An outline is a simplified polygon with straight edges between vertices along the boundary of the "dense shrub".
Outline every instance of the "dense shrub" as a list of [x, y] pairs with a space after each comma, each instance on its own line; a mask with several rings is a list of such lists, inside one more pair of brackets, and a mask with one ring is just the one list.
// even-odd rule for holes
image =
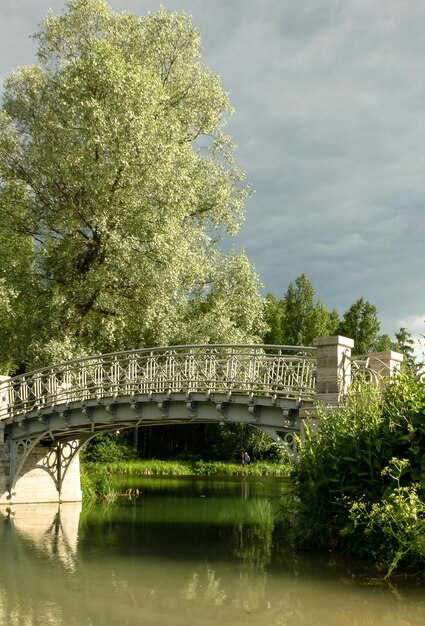
[[[425, 489], [425, 386], [407, 373], [390, 380], [383, 390], [377, 390], [364, 381], [353, 389], [344, 406], [334, 411], [319, 409], [319, 424], [315, 431], [307, 426], [304, 439], [300, 444], [300, 457], [293, 474], [296, 495], [299, 502], [295, 536], [298, 543], [311, 548], [336, 548], [357, 554], [380, 558], [392, 572], [398, 565], [420, 561], [425, 564], [420, 542], [411, 542], [413, 549], [399, 551], [401, 543], [405, 542], [405, 532], [408, 527], [412, 537], [423, 532], [425, 511], [422, 500]], [[399, 525], [389, 521], [392, 516], [399, 518]]]
[[115, 433], [106, 432], [98, 435], [91, 441], [88, 444], [83, 453], [83, 460], [87, 462], [98, 463], [104, 463], [114, 461], [124, 461], [134, 459], [136, 454], [132, 448], [131, 448], [118, 437]]
[[388, 493], [383, 496], [380, 502], [372, 503], [365, 498], [353, 501], [350, 510], [350, 522], [344, 530], [348, 534], [359, 529], [363, 530], [369, 549], [373, 556], [385, 564], [387, 572], [384, 578], [388, 578], [397, 567], [400, 562], [407, 562], [418, 565], [421, 570], [425, 561], [425, 504], [421, 499], [419, 493], [419, 485], [415, 483], [408, 486], [401, 486], [401, 480], [404, 470], [408, 468], [408, 461], [394, 458], [386, 468], [382, 471], [382, 475], [389, 475], [394, 481], [394, 488]]

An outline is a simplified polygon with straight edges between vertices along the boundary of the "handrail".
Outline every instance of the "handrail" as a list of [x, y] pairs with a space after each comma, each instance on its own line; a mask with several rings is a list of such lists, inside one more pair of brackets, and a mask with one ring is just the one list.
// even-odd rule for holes
[[80, 358], [13, 377], [1, 384], [2, 395], [7, 398], [0, 406], [0, 419], [12, 418], [38, 409], [93, 399], [148, 394], [181, 392], [188, 393], [237, 393], [279, 397], [310, 401], [314, 396], [316, 362], [314, 349], [309, 347], [243, 344], [239, 345], [221, 344], [188, 345], [146, 348]]

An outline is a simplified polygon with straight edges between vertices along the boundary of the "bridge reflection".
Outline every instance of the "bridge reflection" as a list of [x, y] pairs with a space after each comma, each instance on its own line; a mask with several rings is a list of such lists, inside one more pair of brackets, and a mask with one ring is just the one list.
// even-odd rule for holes
[[75, 571], [77, 554], [79, 521], [82, 505], [78, 503], [64, 503], [59, 506], [51, 503], [27, 505], [23, 504], [15, 507], [0, 507], [0, 517], [12, 527], [16, 534], [25, 545], [42, 554], [56, 564], [60, 563], [64, 568], [70, 571]]

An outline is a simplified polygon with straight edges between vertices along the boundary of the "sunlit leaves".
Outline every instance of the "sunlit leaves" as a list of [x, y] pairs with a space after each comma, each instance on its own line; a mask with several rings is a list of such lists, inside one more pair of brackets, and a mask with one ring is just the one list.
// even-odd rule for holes
[[28, 349], [28, 360], [37, 365], [59, 356], [135, 347], [174, 340], [251, 339], [262, 332], [262, 308], [257, 279], [243, 254], [224, 256], [216, 245], [223, 233], [235, 234], [242, 221], [244, 198], [249, 191], [234, 161], [232, 141], [222, 131], [232, 109], [217, 77], [200, 62], [200, 36], [185, 14], [168, 14], [164, 9], [146, 17], [116, 13], [102, 0], [72, 0], [62, 17], [49, 12], [36, 36], [39, 46], [39, 66], [20, 68], [6, 80], [0, 124], [0, 172], [2, 185], [14, 202], [0, 199], [0, 223], [31, 236], [36, 241], [32, 303], [38, 307], [41, 297], [48, 305]]

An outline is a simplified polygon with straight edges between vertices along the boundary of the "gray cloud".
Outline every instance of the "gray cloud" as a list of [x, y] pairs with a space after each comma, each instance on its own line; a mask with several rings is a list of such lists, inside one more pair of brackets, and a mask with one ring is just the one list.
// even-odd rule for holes
[[[304, 271], [312, 278], [317, 294], [329, 308], [335, 307], [342, 313], [361, 294], [378, 306], [384, 331], [392, 333], [409, 320], [418, 334], [418, 320], [425, 320], [425, 291], [422, 286], [425, 267], [424, 185], [425, 105], [425, 40], [423, 36], [425, 5], [421, 0], [255, 0], [163, 0], [169, 10], [185, 10], [202, 33], [205, 62], [220, 76], [236, 110], [227, 127], [238, 146], [237, 157], [257, 193], [247, 202], [247, 218], [235, 244], [246, 249], [266, 288], [280, 297], [291, 280]], [[63, 0], [3, 0], [0, 6], [0, 74], [3, 79], [17, 64], [32, 62], [35, 47], [29, 38], [50, 4], [56, 12], [66, 5]], [[149, 0], [110, 0], [114, 9], [143, 13], [156, 10], [160, 3]]]

